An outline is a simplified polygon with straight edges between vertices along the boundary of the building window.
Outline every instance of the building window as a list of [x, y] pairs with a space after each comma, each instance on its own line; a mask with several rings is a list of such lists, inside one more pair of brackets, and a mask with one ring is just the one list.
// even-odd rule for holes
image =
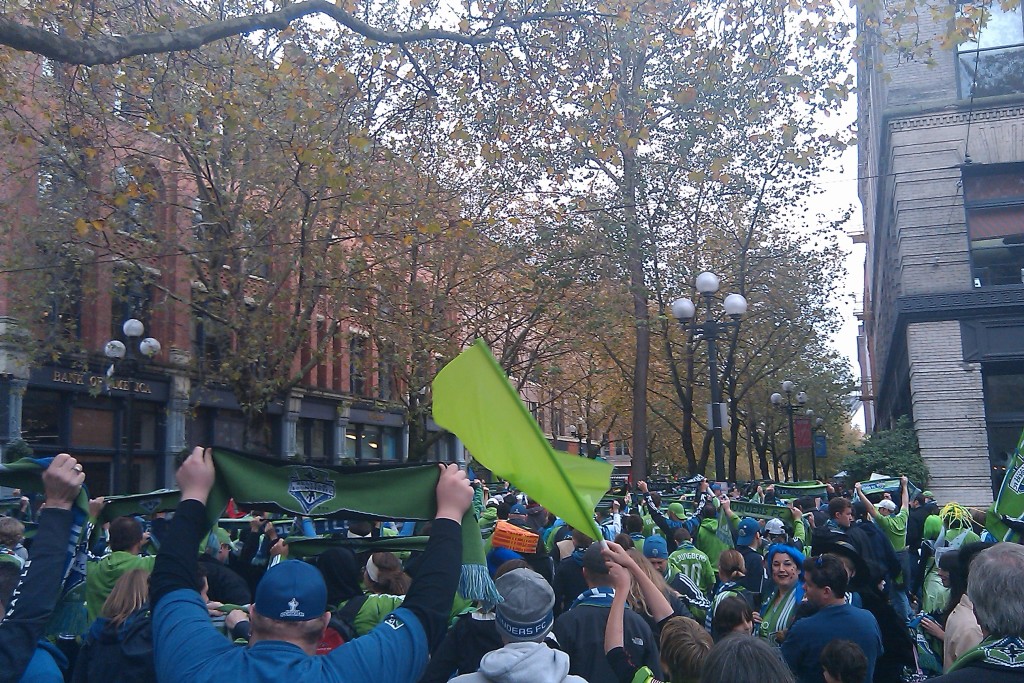
[[396, 384], [395, 361], [398, 353], [393, 343], [383, 341], [378, 344], [377, 392], [377, 396], [380, 400], [389, 401], [395, 398], [396, 392]]
[[963, 175], [964, 200], [970, 246], [974, 287], [1018, 284], [1024, 283], [1024, 174], [1019, 167], [1010, 172], [1001, 167], [994, 170], [973, 171]]
[[152, 299], [151, 288], [141, 280], [145, 275], [133, 269], [126, 269], [116, 274], [120, 281], [117, 285], [111, 297], [111, 339], [124, 339], [123, 325], [126, 320], [134, 318], [142, 321], [146, 327], [145, 336], [151, 336], [154, 332], [150, 328], [152, 305]]
[[114, 210], [114, 218], [117, 229], [127, 233], [152, 238], [157, 232], [157, 214], [154, 201], [158, 198], [158, 181], [155, 173], [143, 167], [119, 165], [113, 171], [115, 194], [113, 198]]
[[75, 406], [72, 411], [71, 437], [71, 445], [75, 447], [86, 448], [111, 449], [115, 448], [115, 414], [113, 410], [94, 409]]
[[310, 418], [300, 418], [296, 431], [296, 452], [301, 455], [307, 460], [326, 461], [333, 456], [333, 423], [329, 421]]
[[361, 396], [365, 394], [366, 385], [365, 370], [366, 372], [367, 341], [365, 337], [358, 335], [351, 335], [349, 342], [349, 392], [354, 395]]
[[984, 97], [1024, 92], [1024, 15], [1019, 5], [1005, 10], [999, 0], [990, 0], [985, 7], [987, 21], [978, 31], [977, 40], [963, 43], [957, 47], [958, 86], [961, 98]]
[[22, 438], [33, 447], [59, 446], [66, 442], [61, 437], [61, 421], [62, 409], [61, 394], [57, 392], [28, 389], [24, 395], [22, 409]]
[[359, 454], [358, 459], [361, 461], [377, 461], [381, 459], [381, 444], [382, 436], [380, 427], [367, 425], [361, 425], [358, 442]]

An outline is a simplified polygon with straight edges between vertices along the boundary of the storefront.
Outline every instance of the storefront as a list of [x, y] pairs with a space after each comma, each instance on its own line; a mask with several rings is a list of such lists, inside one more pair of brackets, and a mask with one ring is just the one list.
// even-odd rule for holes
[[165, 452], [169, 383], [165, 378], [145, 376], [133, 380], [107, 376], [101, 373], [50, 366], [32, 369], [21, 400], [21, 436], [40, 457], [65, 452], [73, 453], [85, 468], [91, 496], [106, 495], [114, 491], [118, 466], [127, 468], [129, 486], [136, 491], [152, 490], [166, 485], [162, 458]]

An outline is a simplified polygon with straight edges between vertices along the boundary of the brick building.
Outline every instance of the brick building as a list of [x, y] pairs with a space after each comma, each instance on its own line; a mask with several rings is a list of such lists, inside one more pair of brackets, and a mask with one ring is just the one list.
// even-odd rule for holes
[[[864, 302], [859, 341], [863, 393], [874, 400], [866, 408], [867, 430], [884, 429], [900, 414], [912, 417], [938, 500], [982, 505], [990, 501], [1024, 425], [1024, 62], [1024, 28], [1020, 6], [1008, 12], [992, 2], [991, 19], [981, 29], [977, 41], [934, 52], [934, 66], [880, 48], [864, 25], [880, 25], [862, 6], [857, 21], [866, 46], [858, 69], [859, 193], [862, 203], [866, 245]], [[921, 36], [940, 35], [947, 25], [919, 17]]]

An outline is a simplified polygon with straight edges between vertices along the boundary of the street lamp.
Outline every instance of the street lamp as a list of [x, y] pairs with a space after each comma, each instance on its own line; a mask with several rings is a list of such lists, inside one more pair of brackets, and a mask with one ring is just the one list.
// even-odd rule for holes
[[575, 437], [578, 442], [578, 447], [577, 456], [584, 456], [583, 445], [583, 434], [581, 429], [575, 424], [570, 424], [568, 428], [570, 436]]
[[[806, 392], [802, 391], [797, 392], [795, 398], [796, 403], [793, 402], [793, 394], [797, 386], [793, 381], [786, 380], [782, 384], [783, 393], [772, 393], [770, 400], [775, 406], [787, 413], [789, 429], [790, 455], [794, 481], [799, 479], [796, 455], [793, 414], [794, 410], [805, 405], [808, 399]], [[812, 469], [814, 464], [812, 454]]]
[[695, 284], [698, 292], [705, 299], [705, 319], [701, 324], [696, 321], [696, 304], [686, 297], [677, 299], [671, 305], [672, 316], [677, 319], [681, 328], [689, 334], [690, 340], [703, 339], [707, 342], [711, 398], [711, 424], [713, 433], [715, 456], [715, 476], [718, 481], [726, 480], [725, 469], [721, 391], [719, 384], [716, 341], [721, 332], [728, 328], [738, 329], [740, 320], [747, 310], [747, 301], [742, 295], [734, 293], [725, 297], [723, 303], [724, 312], [732, 319], [728, 321], [719, 321], [712, 314], [712, 301], [720, 286], [720, 278], [712, 272], [704, 272], [697, 276]]
[[811, 440], [812, 446], [811, 455], [812, 469], [814, 480], [818, 479], [816, 464], [817, 457], [816, 446], [816, 433], [821, 430], [825, 421], [822, 417], [814, 418], [815, 412], [809, 408], [806, 412], [808, 418], [811, 422]]
[[[118, 340], [107, 341], [103, 352], [112, 362], [107, 372], [108, 381], [115, 374], [133, 380], [143, 359], [147, 360], [153, 358], [161, 349], [160, 341], [152, 337], [142, 338], [145, 331], [143, 323], [136, 318], [128, 318], [121, 327], [128, 344]], [[114, 464], [114, 481], [117, 493], [130, 493], [130, 474], [133, 464], [134, 447], [133, 414], [136, 383], [129, 380], [125, 400], [124, 421], [126, 425], [122, 427]]]

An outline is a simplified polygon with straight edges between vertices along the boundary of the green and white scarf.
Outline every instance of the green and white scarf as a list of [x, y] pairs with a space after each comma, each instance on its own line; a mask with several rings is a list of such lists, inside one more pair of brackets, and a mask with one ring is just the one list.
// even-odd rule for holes
[[756, 630], [756, 634], [772, 646], [777, 647], [781, 645], [776, 638], [776, 634], [782, 631], [786, 631], [792, 625], [797, 607], [803, 599], [803, 589], [799, 581], [776, 601], [779, 592], [775, 591], [763, 602], [760, 612], [763, 618]]
[[[315, 466], [262, 458], [222, 448], [213, 448], [213, 455], [216, 471], [216, 479], [208, 500], [207, 511], [211, 528], [216, 525], [229, 500], [233, 498], [238, 508], [308, 516], [372, 520], [431, 520], [436, 513], [435, 490], [439, 475], [438, 465], [350, 466]], [[487, 572], [479, 526], [470, 508], [462, 519], [463, 560], [459, 591], [465, 598], [495, 605], [502, 601]]]
[[1024, 676], [1024, 640], [1020, 637], [1006, 637], [1004, 638], [988, 638], [956, 659], [947, 673], [963, 668], [971, 664], [978, 663], [1003, 669], [1007, 669], [1019, 672]]

